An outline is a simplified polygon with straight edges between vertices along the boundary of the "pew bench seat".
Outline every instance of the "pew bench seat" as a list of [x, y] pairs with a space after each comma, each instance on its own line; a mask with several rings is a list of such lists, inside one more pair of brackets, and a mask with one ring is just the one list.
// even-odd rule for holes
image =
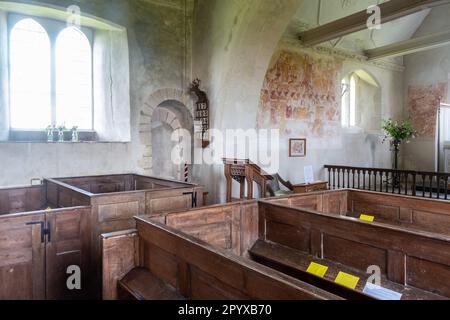
[[[369, 300], [373, 300], [373, 298], [364, 294], [363, 291], [370, 275], [344, 265], [325, 259], [320, 259], [285, 246], [271, 242], [258, 240], [249, 252], [252, 259], [257, 262], [277, 270], [337, 295], [346, 299]], [[383, 276], [381, 281], [384, 288], [397, 292], [402, 294], [402, 300], [444, 300], [448, 298], [424, 290], [406, 286], [390, 281]], [[340, 271], [359, 277], [360, 280], [355, 290], [350, 289], [333, 282]], [[308, 273], [307, 270], [311, 262], [314, 262], [328, 267], [328, 271], [323, 278]]]
[[120, 300], [139, 300], [143, 301], [150, 300], [186, 300], [177, 290], [167, 283], [153, 275], [151, 272], [143, 268], [135, 268], [128, 273], [125, 277], [118, 281], [118, 289]]

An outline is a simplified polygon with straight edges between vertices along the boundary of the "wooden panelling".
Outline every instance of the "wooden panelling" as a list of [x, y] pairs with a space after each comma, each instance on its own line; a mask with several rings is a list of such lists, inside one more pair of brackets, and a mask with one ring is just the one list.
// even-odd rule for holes
[[22, 300], [45, 299], [45, 244], [41, 240], [41, 230], [39, 225], [27, 225], [36, 221], [45, 221], [45, 216], [42, 212], [37, 214], [5, 216], [0, 218], [0, 300]]
[[195, 237], [210, 244], [232, 252], [237, 255], [245, 255], [258, 237], [258, 208], [256, 200], [246, 202], [229, 204], [222, 206], [215, 206], [171, 213], [152, 216], [152, 220], [162, 223]]
[[248, 252], [253, 245], [258, 239], [259, 235], [258, 226], [259, 228], [259, 215], [258, 206], [257, 202], [247, 202], [242, 204], [241, 209], [241, 219], [240, 223], [241, 235], [241, 245], [240, 254], [246, 257]]
[[[47, 180], [47, 187], [49, 198], [56, 202], [58, 206], [86, 202], [92, 206], [92, 212], [90, 218], [91, 232], [90, 236], [91, 250], [91, 262], [94, 267], [93, 280], [96, 284], [98, 295], [100, 295], [101, 263], [101, 253], [100, 238], [101, 234], [121, 231], [135, 228], [134, 216], [153, 215], [179, 210], [188, 210], [192, 208], [193, 198], [190, 193], [197, 192], [197, 205], [202, 205], [203, 188], [196, 185], [161, 179], [136, 175], [112, 175], [110, 176], [102, 176], [71, 178], [53, 179]], [[218, 243], [226, 244], [230, 242], [224, 234], [203, 234], [199, 229], [191, 231], [203, 237], [210, 237]]]
[[190, 295], [192, 300], [201, 300], [207, 298], [213, 300], [248, 300], [251, 298], [246, 295], [233, 287], [228, 285], [227, 283], [219, 282], [213, 277], [207, 273], [197, 268], [193, 267], [191, 270], [191, 290]]
[[374, 215], [377, 221], [420, 230], [450, 234], [450, 201], [426, 199], [385, 194], [372, 192], [356, 191], [348, 191], [349, 215], [357, 216], [360, 214]]
[[317, 195], [293, 196], [289, 198], [289, 205], [293, 207], [300, 207], [306, 209], [322, 212], [323, 210], [323, 197], [322, 193]]
[[[389, 279], [403, 285], [410, 285], [445, 296], [450, 298], [449, 292], [441, 286], [436, 277], [438, 270], [441, 274], [441, 282], [445, 283], [450, 273], [450, 237], [439, 234], [410, 230], [400, 227], [383, 224], [365, 222], [350, 218], [326, 214], [319, 214], [303, 210], [272, 204], [268, 202], [260, 202], [260, 221], [264, 221], [263, 225], [269, 225], [275, 222], [287, 231], [281, 242], [277, 241], [268, 230], [260, 240], [276, 242], [304, 253], [306, 247], [297, 245], [302, 241], [310, 243], [321, 239], [321, 253], [320, 258], [338, 263], [362, 272], [366, 272], [368, 267], [374, 265], [380, 267], [383, 274], [387, 275]], [[294, 230], [307, 229], [315, 229], [315, 237], [309, 242], [298, 235]], [[317, 255], [317, 250], [306, 252], [313, 256]], [[305, 232], [304, 237], [309, 236]], [[318, 247], [318, 244], [310, 247]], [[316, 235], [319, 231], [321, 236]]]
[[102, 270], [103, 296], [103, 300], [117, 300], [117, 281], [134, 268], [140, 266], [139, 257], [139, 240], [137, 236], [136, 230], [127, 230], [121, 232], [106, 234], [102, 236], [102, 248], [103, 266]]
[[357, 241], [351, 241], [332, 236], [324, 235], [323, 238], [323, 258], [337, 262], [359, 270], [366, 270], [373, 265], [379, 266], [383, 274], [386, 274], [387, 258], [387, 251], [382, 249], [363, 244]]
[[51, 206], [53, 208], [67, 208], [79, 206], [86, 206], [90, 205], [90, 198], [85, 194], [72, 190], [69, 186], [60, 185], [52, 181], [46, 180], [45, 184], [47, 191], [47, 198], [48, 206]]
[[323, 199], [322, 197], [323, 205], [323, 209], [322, 211], [318, 210], [317, 211], [325, 213], [332, 213], [336, 214], [345, 215], [348, 211], [347, 196], [347, 192], [345, 191], [337, 191], [333, 192], [327, 192], [323, 194]]
[[6, 188], [0, 189], [0, 215], [5, 214], [20, 213], [25, 212], [38, 211], [44, 209], [46, 203], [45, 194], [45, 190], [43, 186], [32, 186], [34, 187], [14, 188]]
[[118, 283], [119, 300], [150, 300], [148, 301], [157, 300], [184, 300], [183, 296], [174, 288], [152, 274], [147, 270], [143, 268], [136, 268], [132, 270], [123, 278]]
[[179, 189], [159, 191], [147, 192], [146, 197], [146, 215], [154, 215], [159, 214], [165, 212], [170, 212], [178, 210], [187, 210], [192, 208], [192, 195], [184, 193], [195, 192], [192, 188], [183, 189]]
[[308, 228], [297, 227], [290, 224], [279, 223], [279, 222], [272, 220], [267, 220], [266, 225], [266, 240], [289, 246], [304, 252], [308, 252], [310, 248], [310, 232]]
[[352, 201], [352, 212], [358, 214], [356, 215], [363, 214], [374, 216], [376, 220], [391, 221], [396, 222], [394, 221], [399, 221], [400, 217], [400, 209], [399, 207], [384, 205], [380, 203], [374, 203], [359, 201]]
[[434, 263], [434, 262], [423, 259], [412, 257], [408, 257], [406, 263], [408, 267], [406, 276], [407, 278], [407, 283], [412, 286], [440, 294], [450, 297], [450, 269], [448, 265]]
[[101, 205], [98, 206], [98, 220], [100, 223], [125, 219], [129, 219], [139, 214], [139, 201], [134, 201], [132, 202], [128, 202], [111, 204]]
[[137, 218], [138, 235], [144, 244], [142, 255], [146, 257], [144, 265], [155, 276], [172, 285], [178, 290], [184, 290], [186, 298], [203, 299], [308, 299], [338, 299], [338, 297], [275, 271], [207, 244], [174, 229], [163, 225], [146, 218]]
[[[46, 247], [46, 298], [52, 300], [84, 299], [88, 298], [91, 292], [91, 277], [92, 272], [90, 262], [90, 230], [89, 221], [91, 212], [90, 208], [79, 208], [75, 209], [71, 209], [48, 212], [46, 214], [47, 225], [50, 225], [51, 234]], [[70, 266], [76, 266], [80, 268], [81, 274], [81, 290], [69, 290], [66, 283], [68, 276], [67, 271]]]
[[[376, 300], [366, 295], [363, 291], [367, 282], [372, 275], [364, 271], [358, 270], [336, 262], [332, 260], [322, 259], [313, 256], [285, 246], [260, 240], [255, 243], [254, 247], [250, 250], [250, 254], [253, 259], [258, 262], [301, 280], [309, 283], [322, 289], [335, 294], [343, 298], [351, 300]], [[421, 289], [415, 288], [390, 281], [386, 277], [382, 275], [381, 282], [384, 288], [397, 292], [402, 294], [402, 300], [445, 300], [445, 297]], [[354, 290], [334, 283], [336, 278], [341, 271], [360, 278]], [[326, 273], [323, 278], [310, 274], [307, 270], [312, 262], [326, 266], [328, 268]]]
[[[224, 249], [233, 249], [233, 211], [236, 207], [229, 206], [218, 211], [216, 208], [199, 211], [186, 212], [166, 215], [166, 224], [204, 241]], [[237, 227], [240, 227], [238, 220]], [[239, 245], [239, 242], [234, 242], [238, 245]]]
[[426, 231], [450, 234], [450, 201], [418, 198], [366, 191], [354, 190], [341, 190], [318, 192], [313, 194], [299, 195], [294, 195], [278, 198], [271, 198], [264, 200], [272, 203], [323, 213], [348, 216], [358, 218], [362, 214], [373, 216], [375, 217], [375, 221], [388, 224]]
[[412, 223], [417, 227], [421, 229], [428, 230], [443, 232], [443, 233], [450, 234], [450, 214], [445, 214], [429, 212], [417, 210], [411, 210], [412, 218]]

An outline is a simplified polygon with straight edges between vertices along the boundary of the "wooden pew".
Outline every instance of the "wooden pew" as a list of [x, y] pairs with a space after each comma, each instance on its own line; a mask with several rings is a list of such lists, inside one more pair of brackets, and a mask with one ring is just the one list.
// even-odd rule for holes
[[349, 190], [347, 193], [348, 216], [357, 217], [361, 214], [366, 214], [375, 216], [376, 221], [426, 231], [444, 233], [450, 236], [450, 201], [446, 200], [426, 199], [414, 197], [403, 196], [364, 191], [357, 191]]
[[245, 256], [258, 237], [258, 205], [257, 201], [244, 201], [190, 210], [163, 214], [152, 217], [154, 220], [206, 242], [209, 244], [231, 252], [237, 255], [241, 255]]
[[125, 174], [118, 175], [83, 177], [49, 179], [45, 180], [48, 200], [53, 207], [60, 207], [78, 205], [89, 205], [92, 209], [89, 216], [91, 253], [91, 260], [94, 267], [93, 276], [97, 293], [97, 298], [101, 298], [101, 234], [135, 228], [134, 216], [147, 215], [155, 216], [165, 212], [191, 209], [196, 195], [197, 203], [201, 205], [203, 194], [203, 187], [197, 185], [137, 175]]
[[[340, 269], [361, 276], [367, 272], [368, 267], [375, 265], [380, 267], [383, 279], [383, 286], [400, 291], [405, 299], [427, 299], [450, 298], [450, 237], [445, 235], [404, 229], [400, 227], [377, 223], [371, 223], [352, 218], [314, 212], [262, 201], [259, 205], [259, 240], [250, 252], [259, 260], [283, 270], [289, 270], [301, 275], [300, 279], [307, 280], [306, 268], [309, 263], [317, 260], [329, 266], [332, 277], [335, 269]], [[327, 284], [321, 287], [339, 295], [341, 288], [337, 288], [329, 278]], [[281, 249], [286, 249], [284, 255], [279, 255]], [[359, 286], [356, 291], [364, 297]], [[361, 277], [364, 285], [368, 277]]]
[[345, 189], [347, 190], [327, 191], [304, 195], [294, 195], [285, 197], [265, 199], [265, 201], [297, 208], [315, 211], [321, 213], [326, 213], [357, 218], [362, 214], [373, 216], [377, 222], [418, 230], [441, 233], [450, 235], [450, 201], [412, 197], [365, 191]]
[[18, 213], [37, 211], [45, 209], [46, 204], [45, 191], [44, 186], [34, 186], [30, 187], [4, 188], [0, 188], [0, 215]]
[[[0, 300], [43, 300], [88, 299], [91, 293], [90, 288], [91, 278], [90, 259], [89, 215], [91, 211], [91, 207], [74, 207], [76, 208], [57, 209], [0, 215]], [[67, 271], [69, 266], [80, 266], [81, 272], [81, 290], [68, 290], [66, 283], [68, 276]]]
[[[236, 299], [240, 300], [255, 299], [320, 299], [340, 299], [339, 297], [298, 280], [209, 244], [149, 218], [137, 217], [137, 232], [132, 230], [118, 234], [103, 235], [103, 299], [114, 299], [121, 298], [117, 289], [122, 287], [121, 283], [132, 273], [143, 272], [149, 280], [149, 286], [162, 286], [166, 288], [174, 288], [183, 298], [196, 300], [213, 299]], [[144, 298], [145, 293], [141, 290], [134, 298]], [[130, 291], [139, 290], [135, 285]], [[155, 278], [160, 284], [154, 283]]]

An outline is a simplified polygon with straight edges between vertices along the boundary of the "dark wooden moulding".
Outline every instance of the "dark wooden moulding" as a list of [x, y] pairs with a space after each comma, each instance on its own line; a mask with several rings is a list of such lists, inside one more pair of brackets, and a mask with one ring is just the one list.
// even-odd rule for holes
[[[346, 299], [367, 300], [375, 299], [363, 293], [363, 289], [371, 274], [367, 273], [369, 266], [379, 266], [381, 273], [381, 285], [386, 288], [401, 293], [403, 300], [430, 299], [450, 299], [450, 237], [437, 228], [437, 233], [406, 227], [393, 223], [367, 222], [346, 216], [348, 206], [344, 191], [331, 193], [327, 192], [267, 201], [250, 201], [159, 215], [152, 218], [137, 218], [137, 230], [103, 235], [103, 298], [108, 299], [154, 299], [158, 298], [211, 299]], [[355, 291], [334, 283], [334, 279], [339, 271], [358, 276], [360, 280]], [[324, 278], [318, 278], [305, 272], [312, 261], [330, 267]], [[399, 206], [411, 205], [408, 199], [395, 198]], [[446, 209], [430, 211], [428, 207], [429, 218]], [[310, 208], [303, 209], [296, 206], [301, 201], [303, 205]], [[420, 209], [434, 205], [419, 204]], [[162, 286], [166, 295], [160, 295]], [[288, 205], [280, 202], [293, 201]], [[314, 202], [313, 197], [321, 200]]]
[[[43, 186], [19, 188], [0, 189], [0, 282], [4, 284], [0, 289], [0, 299], [84, 299], [101, 298], [101, 265], [100, 234], [128, 229], [136, 226], [134, 216], [147, 215], [151, 216], [174, 210], [188, 210], [203, 203], [203, 188], [197, 185], [137, 175], [118, 175], [70, 178], [46, 179]], [[68, 290], [66, 285], [67, 267], [74, 265], [80, 267], [82, 276], [82, 290]], [[42, 236], [41, 231], [51, 227], [51, 238], [47, 235]], [[54, 209], [46, 210], [49, 206]]]

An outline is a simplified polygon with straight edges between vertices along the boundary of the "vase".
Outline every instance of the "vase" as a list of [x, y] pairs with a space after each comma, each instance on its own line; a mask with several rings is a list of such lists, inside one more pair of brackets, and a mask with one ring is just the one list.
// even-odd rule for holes
[[73, 130], [72, 133], [72, 142], [78, 142], [79, 140], [78, 132], [75, 130]]
[[47, 130], [47, 142], [53, 142], [53, 131], [49, 130], [48, 132]]

